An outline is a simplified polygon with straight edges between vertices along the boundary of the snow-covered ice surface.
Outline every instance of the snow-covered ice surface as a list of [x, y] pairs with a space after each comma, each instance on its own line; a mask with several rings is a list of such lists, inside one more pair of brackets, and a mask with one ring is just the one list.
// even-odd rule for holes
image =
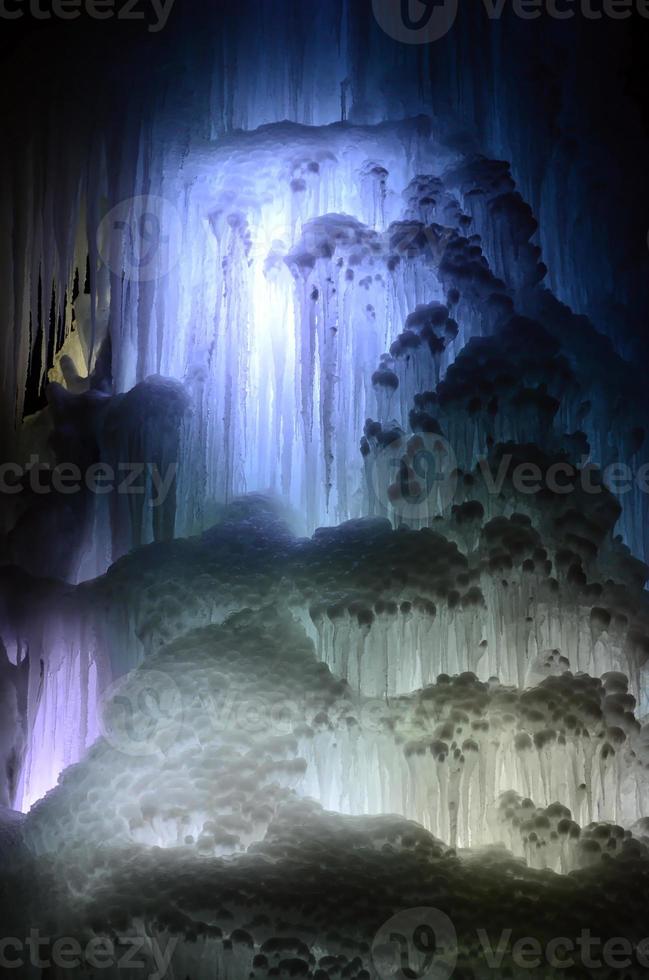
[[[526, 514], [490, 518], [475, 506], [430, 529], [394, 531], [387, 520], [365, 519], [296, 539], [272, 500], [260, 496], [243, 498], [225, 510], [220, 523], [199, 537], [150, 546], [122, 559], [102, 579], [63, 591], [59, 583], [41, 584], [40, 609], [30, 622], [45, 640], [55, 616], [67, 616], [67, 636], [92, 637], [92, 662], [105, 690], [92, 724], [101, 736], [26, 815], [7, 826], [14, 840], [5, 889], [29, 879], [31, 895], [13, 909], [17, 929], [28, 922], [55, 936], [140, 938], [172, 953], [174, 976], [305, 975], [376, 976], [371, 944], [381, 924], [400, 909], [431, 906], [451, 911], [460, 942], [460, 962], [473, 969], [485, 968], [471, 940], [471, 926], [551, 938], [561, 922], [563, 936], [586, 920], [608, 934], [642, 938], [641, 891], [648, 867], [646, 795], [649, 740], [625, 673], [642, 689], [643, 573], [602, 524], [590, 526], [595, 539], [569, 562], [560, 557], [573, 527], [548, 499], [535, 514], [545, 545]], [[34, 739], [25, 764], [26, 786], [46, 758]], [[53, 744], [70, 739], [72, 724], [64, 720], [50, 727]], [[550, 909], [541, 926], [526, 910], [541, 901]], [[609, 580], [598, 582], [598, 563], [608, 557]], [[44, 690], [37, 710], [53, 711]], [[564, 650], [545, 645], [561, 635]], [[506, 683], [492, 676], [498, 665]]]

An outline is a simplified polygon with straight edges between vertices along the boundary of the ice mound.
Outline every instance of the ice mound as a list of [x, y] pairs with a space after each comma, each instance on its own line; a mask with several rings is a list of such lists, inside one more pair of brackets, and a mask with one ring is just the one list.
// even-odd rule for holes
[[[51, 935], [77, 936], [84, 943], [99, 935], [129, 945], [142, 936], [141, 959], [154, 971], [153, 944], [168, 954], [175, 975], [200, 978], [213, 975], [267, 977], [287, 975], [324, 979], [345, 976], [361, 980], [378, 975], [383, 926], [393, 920], [404, 932], [409, 926], [408, 910], [432, 910], [437, 930], [442, 916], [451, 918], [455, 968], [479, 976], [502, 945], [501, 969], [507, 976], [516, 961], [511, 952], [517, 939], [532, 935], [542, 946], [560, 935], [579, 941], [585, 923], [602, 944], [611, 936], [624, 937], [630, 953], [640, 949], [647, 928], [640, 908], [646, 897], [647, 850], [639, 841], [622, 848], [619, 855], [566, 876], [526, 868], [521, 861], [495, 849], [458, 856], [417, 825], [396, 818], [352, 818], [324, 812], [311, 802], [297, 802], [281, 807], [262, 841], [237, 858], [206, 860], [186, 849], [132, 848], [122, 853], [109, 849], [95, 851], [85, 872], [79, 854], [71, 856], [66, 878], [76, 882], [74, 897], [69, 893], [55, 863], [40, 862], [34, 880], [49, 887], [31, 922], [48, 923]], [[543, 961], [544, 976], [564, 976], [565, 967]], [[640, 977], [643, 971], [636, 965], [629, 976]]]
[[[503, 793], [519, 793], [546, 806], [561, 799], [578, 822], [623, 820], [628, 827], [643, 816], [642, 789], [649, 758], [646, 733], [634, 716], [635, 702], [622, 675], [608, 674], [602, 680], [566, 672], [525, 690], [501, 685], [495, 678], [483, 683], [472, 674], [440, 675], [436, 683], [404, 697], [373, 698], [355, 691], [316, 657], [313, 644], [288, 612], [266, 606], [233, 615], [224, 624], [191, 631], [148, 656], [141, 667], [122, 678], [104, 694], [99, 725], [103, 734], [79, 764], [67, 768], [56, 788], [30, 811], [24, 839], [36, 854], [86, 853], [103, 842], [117, 848], [141, 845], [185, 848], [205, 856], [235, 855], [261, 839], [279, 806], [293, 797], [312, 797], [327, 809], [350, 814], [398, 814], [416, 821], [454, 847], [494, 843], [501, 839], [495, 803]], [[560, 868], [558, 858], [549, 851], [541, 857]]]
[[293, 688], [320, 695], [325, 709], [341, 686], [314, 657], [307, 637], [268, 608], [263, 614], [240, 613], [224, 627], [193, 631], [149, 657], [141, 669], [130, 674], [106, 694], [100, 722], [104, 736], [91, 748], [85, 760], [65, 771], [61, 785], [32, 810], [26, 836], [38, 853], [66, 846], [82, 847], [102, 841], [125, 845], [133, 841], [161, 846], [186, 846], [208, 855], [236, 852], [261, 837], [276, 807], [302, 775], [306, 763], [298, 756], [297, 743], [290, 728], [274, 735], [264, 712], [264, 697], [277, 700], [280, 709]]
[[[290, 528], [291, 515], [262, 495], [243, 498], [222, 510], [219, 523], [198, 537], [151, 545], [121, 559], [105, 577], [74, 587], [6, 572], [1, 579], [3, 635], [14, 638], [15, 652], [29, 650], [31, 663], [44, 666], [29, 672], [22, 736], [14, 719], [11, 739], [26, 737], [21, 778], [14, 778], [11, 805], [27, 806], [55, 784], [59, 771], [78, 760], [98, 734], [96, 701], [106, 687], [194, 629], [222, 624], [245, 608], [257, 613], [269, 606], [300, 627], [314, 644], [317, 657], [361, 698], [392, 698], [434, 683], [439, 674], [473, 673], [483, 682], [496, 675], [503, 684], [532, 685], [566, 670], [597, 676], [614, 670], [626, 675], [641, 718], [646, 713], [646, 669], [649, 646], [649, 606], [643, 587], [647, 571], [611, 534], [619, 507], [610, 493], [530, 496], [516, 488], [511, 473], [520, 460], [534, 459], [542, 472], [566, 457], [545, 455], [532, 446], [496, 445], [488, 461], [504, 477], [500, 494], [492, 495], [483, 469], [458, 475], [459, 497], [449, 516], [419, 530], [392, 527], [386, 519], [366, 519], [318, 530], [312, 538], [296, 538]], [[19, 596], [26, 587], [33, 599], [26, 606]]]

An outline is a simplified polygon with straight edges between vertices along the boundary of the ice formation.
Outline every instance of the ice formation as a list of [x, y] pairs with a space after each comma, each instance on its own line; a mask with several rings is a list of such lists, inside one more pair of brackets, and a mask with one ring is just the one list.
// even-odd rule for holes
[[[580, 930], [642, 942], [649, 870], [649, 580], [647, 398], [634, 364], [633, 284], [619, 280], [619, 318], [603, 327], [613, 287], [601, 256], [594, 259], [592, 281], [577, 272], [555, 183], [541, 184], [508, 102], [487, 112], [479, 87], [452, 94], [439, 66], [399, 54], [342, 3], [322, 4], [283, 38], [288, 67], [230, 18], [214, 22], [225, 38], [168, 96], [142, 92], [147, 111], [116, 124], [109, 112], [82, 164], [67, 168], [65, 147], [43, 181], [36, 152], [1, 244], [14, 269], [5, 299], [12, 328], [3, 363], [5, 408], [16, 424], [6, 441], [26, 486], [5, 496], [0, 577], [0, 855], [7, 872], [0, 891], [10, 928], [122, 943], [138, 937], [152, 970], [154, 948], [169, 948], [174, 978], [384, 978], [374, 945], [382, 925], [401, 909], [435, 906], [453, 915], [461, 977], [489, 975], [471, 927], [548, 939]], [[136, 476], [138, 492], [38, 492], [27, 478], [36, 457], [48, 483], [56, 464]], [[118, 234], [140, 207], [145, 217], [130, 228], [157, 246], [134, 275], [133, 241]], [[259, 13], [272, 40], [281, 3], [269, 0]], [[588, 194], [573, 173], [575, 225]], [[382, 60], [402, 78], [393, 91], [375, 67]], [[364, 40], [374, 56], [364, 75], [360, 68]]]

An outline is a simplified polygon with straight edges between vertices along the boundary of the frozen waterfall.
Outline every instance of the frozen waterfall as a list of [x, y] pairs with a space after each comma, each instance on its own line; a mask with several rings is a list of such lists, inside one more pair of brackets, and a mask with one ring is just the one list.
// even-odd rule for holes
[[[603, 50], [583, 24], [575, 24], [570, 57], [560, 23], [539, 25], [547, 66], [512, 12], [501, 21], [467, 5], [440, 45], [407, 45], [382, 28], [382, 0], [305, 5], [297, 0], [267, 0], [251, 13], [229, 1], [185, 16], [143, 59], [137, 41], [106, 68], [98, 41], [56, 48], [58, 83], [45, 95], [34, 70], [24, 81], [34, 124], [9, 99], [0, 214], [3, 408], [0, 545], [0, 857], [7, 874], [0, 895], [8, 935], [46, 934], [48, 955], [64, 937], [86, 951], [78, 976], [96, 976], [88, 948], [110, 944], [106, 977], [135, 976], [116, 963], [120, 948], [137, 944], [152, 979], [448, 980], [451, 973], [426, 938], [450, 925], [458, 977], [496, 976], [474, 929], [546, 944], [591, 929], [604, 943], [623, 936], [634, 959], [629, 976], [642, 977], [649, 855], [649, 412], [640, 328], [646, 276], [632, 247], [618, 256], [612, 244], [638, 228], [620, 175], [638, 188], [645, 152], [627, 91], [616, 123], [636, 152], [628, 155], [609, 114], [601, 120], [579, 69]], [[396, 945], [410, 931], [426, 969], [415, 970]], [[507, 947], [499, 976], [533, 976]], [[605, 51], [617, 66], [625, 46], [618, 38]], [[64, 106], [69, 77], [76, 79], [74, 112]], [[566, 976], [554, 958], [542, 976]], [[612, 186], [602, 195], [604, 156]], [[615, 94], [628, 83], [611, 69]]]

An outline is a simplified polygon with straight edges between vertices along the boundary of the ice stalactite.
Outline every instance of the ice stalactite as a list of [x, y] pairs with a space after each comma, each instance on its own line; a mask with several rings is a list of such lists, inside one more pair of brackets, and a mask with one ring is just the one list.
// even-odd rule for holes
[[[100, 460], [108, 464], [112, 472], [118, 474], [118, 484], [108, 503], [111, 518], [107, 521], [97, 520], [97, 535], [101, 535], [102, 523], [110, 527], [112, 535], [110, 553], [114, 560], [135, 546], [158, 540], [168, 540], [174, 536], [178, 474], [179, 447], [182, 423], [188, 409], [188, 397], [180, 385], [162, 378], [150, 377], [146, 382], [111, 400], [103, 419], [99, 439]], [[136, 479], [138, 492], [120, 492], [131, 489]]]
[[29, 742], [22, 766], [20, 782], [14, 801], [15, 808], [26, 811], [55, 785], [60, 773], [80, 760], [99, 734], [96, 712], [99, 695], [96, 663], [85, 647], [76, 650], [74, 645], [60, 643], [58, 659], [51, 649], [39, 681], [40, 688], [27, 720]]
[[[450, 132], [473, 160], [488, 146], [498, 159], [512, 161], [513, 174], [540, 222], [540, 239], [551, 267], [551, 284], [565, 302], [586, 313], [598, 312], [600, 329], [607, 329], [625, 353], [632, 343], [630, 298], [639, 291], [632, 268], [618, 256], [613, 267], [606, 263], [604, 206], [597, 188], [597, 166], [579, 168], [572, 157], [575, 144], [591, 156], [593, 131], [605, 136], [607, 123], [599, 117], [598, 83], [590, 92], [575, 66], [558, 57], [550, 67], [539, 59], [528, 65], [520, 34], [526, 26], [514, 20], [491, 22], [480, 8], [461, 11], [453, 30], [439, 45], [405, 48], [380, 29], [368, 0], [357, 5], [336, 3], [308, 16], [296, 5], [287, 17], [283, 2], [267, 4], [252, 26], [232, 10], [195, 11], [182, 26], [181, 55], [158, 54], [146, 73], [139, 71], [138, 99], [134, 99], [126, 70], [113, 87], [95, 86], [81, 94], [74, 120], [55, 109], [38, 145], [13, 167], [7, 162], [21, 207], [7, 211], [1, 227], [12, 230], [16, 261], [7, 263], [7, 292], [15, 293], [16, 331], [8, 331], [6, 366], [22, 391], [29, 354], [28, 314], [42, 264], [44, 292], [49, 297], [52, 278], [57, 279], [57, 303], [60, 308], [76, 260], [83, 277], [86, 255], [74, 253], [86, 233], [93, 243], [101, 192], [114, 203], [141, 191], [145, 182], [160, 177], [159, 145], [177, 142], [169, 170], [182, 158], [184, 146], [283, 121], [321, 127], [342, 120], [369, 125], [402, 119], [405, 106], [410, 114], [433, 112], [435, 129]], [[481, 164], [458, 172], [464, 191], [476, 197], [475, 171], [507, 194], [512, 190], [502, 166]], [[618, 144], [596, 155], [597, 164], [623, 174], [625, 167], [642, 172], [641, 154], [633, 162]], [[463, 47], [478, 36], [489, 38], [474, 65], [456, 82], [456, 62]], [[628, 208], [618, 207], [619, 240], [631, 240], [639, 218]], [[71, 49], [70, 70], [96, 69], [96, 52]], [[175, 86], [161, 97], [156, 78], [171, 65], [177, 70]], [[102, 119], [105, 140], [86, 145], [93, 113]], [[583, 117], [560, 94], [574, 87], [580, 90]], [[538, 26], [552, 48], [558, 43], [550, 21]], [[16, 147], [25, 124], [11, 118]], [[377, 154], [373, 160], [375, 174], [390, 166]], [[552, 123], [539, 123], [537, 108], [546, 107]], [[146, 145], [137, 144], [140, 125], [151, 138]], [[620, 58], [621, 46], [609, 42], [609, 57]], [[120, 113], [125, 93], [131, 96], [129, 114]], [[524, 76], [526, 84], [512, 88], [507, 79]], [[192, 73], [182, 72], [183, 56], [195, 67]], [[571, 28], [580, 37], [583, 27], [577, 18]], [[627, 121], [634, 132], [639, 123], [630, 113]], [[398, 86], [386, 86], [387, 77], [398, 78]], [[483, 84], [486, 76], [493, 80], [493, 92]], [[20, 267], [29, 269], [21, 282]]]
[[29, 680], [29, 656], [19, 649], [17, 653], [20, 659], [14, 664], [10, 659], [3, 644], [0, 648], [0, 696], [2, 703], [2, 725], [0, 745], [0, 806], [9, 809], [19, 809], [20, 792], [18, 787], [29, 737], [27, 721], [28, 688]]
[[[157, 513], [132, 502], [89, 500], [82, 515], [58, 504], [55, 516], [62, 534], [73, 521], [86, 525], [66, 574], [70, 579], [91, 577], [132, 546], [164, 535], [196, 533], [212, 523], [223, 503], [249, 490], [281, 493], [299, 513], [304, 531], [367, 513], [390, 514], [390, 473], [382, 473], [376, 439], [393, 454], [396, 433], [444, 436], [461, 466], [468, 469], [497, 442], [537, 443], [566, 451], [577, 463], [632, 465], [634, 477], [645, 464], [644, 430], [637, 420], [641, 399], [613, 400], [599, 373], [591, 380], [582, 355], [591, 342], [606, 346], [586, 320], [570, 317], [540, 284], [544, 275], [531, 212], [516, 190], [507, 165], [448, 148], [428, 120], [418, 119], [372, 126], [332, 125], [323, 130], [283, 123], [213, 142], [191, 139], [183, 158], [172, 144], [165, 159], [148, 158], [143, 139], [135, 141], [143, 172], [130, 188], [165, 228], [165, 247], [154, 252], [150, 268], [133, 271], [132, 242], [114, 235], [114, 227], [134, 221], [132, 210], [106, 225], [90, 251], [88, 289], [68, 305], [75, 314], [49, 376], [70, 395], [96, 399], [112, 386], [117, 398], [160, 375], [184, 387], [188, 404], [175, 457], [171, 439], [163, 453], [166, 467], [178, 465], [178, 488]], [[628, 544], [645, 541], [646, 496], [632, 479], [619, 527]], [[50, 408], [30, 421], [25, 449], [52, 452], [48, 433], [63, 398], [51, 385]], [[150, 438], [134, 433], [157, 428], [157, 408], [144, 399], [132, 416], [133, 438], [127, 456], [155, 451]], [[27, 539], [41, 517], [12, 532], [13, 552], [29, 567]], [[98, 458], [115, 461], [111, 439], [98, 432]], [[448, 500], [432, 499], [423, 524], [444, 512]], [[99, 153], [95, 176], [114, 203]], [[364, 428], [363, 459], [356, 451]], [[138, 195], [155, 183], [158, 194]]]
[[[163, 366], [166, 373], [187, 378], [195, 399], [195, 413], [186, 433], [182, 457], [189, 506], [180, 513], [179, 527], [193, 531], [205, 526], [219, 504], [246, 490], [282, 492], [299, 512], [307, 530], [361, 513], [357, 435], [372, 397], [366, 371], [397, 332], [412, 303], [436, 288], [434, 271], [422, 264], [404, 279], [390, 275], [387, 224], [402, 211], [399, 182], [408, 165], [406, 145], [415, 143], [417, 156], [443, 159], [449, 156], [416, 122], [381, 128], [330, 127], [326, 133], [287, 125], [269, 128], [244, 138], [245, 157], [233, 138], [192, 158], [185, 168], [192, 206], [184, 223], [192, 228], [187, 246], [197, 257], [183, 256], [178, 269], [180, 326], [172, 358]], [[213, 335], [199, 333], [198, 324], [213, 326]], [[209, 225], [215, 237], [206, 239], [202, 225]], [[182, 297], [193, 287], [192, 307]], [[375, 154], [386, 166], [367, 164]], [[211, 256], [212, 274], [200, 254]], [[287, 141], [278, 160], [278, 141]]]
[[[100, 692], [110, 679], [110, 669], [97, 646], [96, 634], [92, 619], [84, 614], [83, 606], [72, 600], [68, 590], [54, 582], [32, 581], [31, 602], [25, 605], [24, 592], [28, 580], [22, 576], [3, 582], [3, 607], [0, 615], [2, 636], [17, 664], [11, 671], [20, 682], [13, 681], [17, 692], [18, 717], [13, 728], [21, 746], [13, 766], [14, 782], [11, 804], [17, 809], [26, 810], [56, 784], [59, 775], [66, 767], [79, 761], [98, 735], [97, 708]], [[7, 687], [5, 676], [1, 688], [10, 697], [11, 686]]]

